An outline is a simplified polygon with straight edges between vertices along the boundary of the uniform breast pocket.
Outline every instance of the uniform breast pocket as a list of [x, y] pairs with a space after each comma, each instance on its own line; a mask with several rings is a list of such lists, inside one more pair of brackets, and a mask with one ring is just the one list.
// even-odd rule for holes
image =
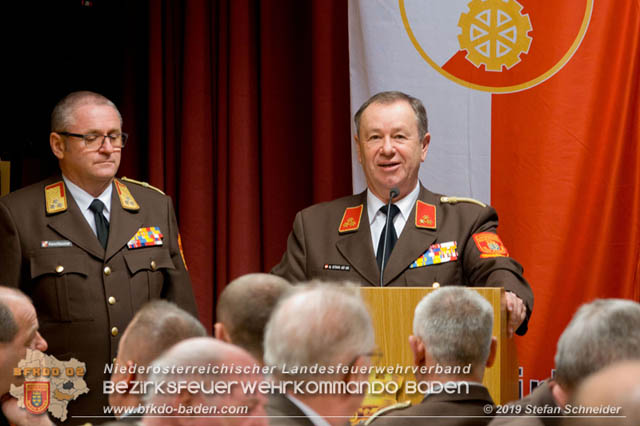
[[92, 321], [93, 317], [89, 302], [92, 297], [88, 275], [88, 269], [87, 256], [80, 253], [76, 254], [72, 253], [59, 252], [57, 253], [36, 253], [30, 257], [30, 268], [32, 291], [32, 299], [39, 317], [44, 321], [59, 321], [63, 322], [80, 321]]
[[164, 247], [149, 247], [145, 248], [136, 249], [124, 254], [124, 258], [131, 277], [131, 292], [134, 306], [138, 307], [149, 300], [162, 297], [162, 293], [165, 276], [168, 271], [176, 268], [172, 260], [168, 249]]

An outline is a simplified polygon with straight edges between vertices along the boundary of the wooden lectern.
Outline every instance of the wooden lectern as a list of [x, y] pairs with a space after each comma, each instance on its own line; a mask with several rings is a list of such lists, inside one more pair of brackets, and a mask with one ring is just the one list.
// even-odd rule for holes
[[[415, 307], [423, 297], [432, 291], [437, 291], [437, 288], [427, 287], [389, 287], [385, 288], [361, 287], [361, 295], [370, 308], [376, 336], [376, 344], [382, 355], [373, 362], [381, 366], [413, 366], [413, 356], [407, 338], [411, 335]], [[518, 398], [518, 366], [516, 349], [514, 339], [507, 338], [506, 308], [501, 306], [502, 288], [471, 288], [487, 299], [491, 304], [494, 310], [493, 334], [498, 340], [497, 352], [494, 365], [485, 371], [484, 382], [496, 404], [503, 404]], [[402, 390], [393, 397], [377, 398], [368, 395], [363, 404], [364, 414], [368, 411], [373, 412], [385, 405], [392, 403], [394, 398], [398, 403], [410, 399], [414, 405], [422, 400], [423, 394], [406, 394]], [[394, 378], [401, 380], [415, 380], [412, 373], [404, 378]]]
[[6, 161], [0, 161], [0, 196], [8, 194], [10, 190], [10, 162]]

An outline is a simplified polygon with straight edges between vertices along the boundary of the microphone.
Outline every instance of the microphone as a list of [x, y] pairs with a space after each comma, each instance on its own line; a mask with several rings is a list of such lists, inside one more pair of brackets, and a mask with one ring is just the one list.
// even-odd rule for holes
[[393, 187], [389, 193], [389, 199], [387, 205], [387, 211], [385, 228], [383, 244], [383, 250], [382, 261], [380, 271], [380, 287], [383, 287], [384, 285], [383, 277], [385, 268], [385, 262], [387, 247], [387, 242], [389, 238], [390, 224], [391, 208], [392, 200], [399, 195], [399, 191], [397, 187]]

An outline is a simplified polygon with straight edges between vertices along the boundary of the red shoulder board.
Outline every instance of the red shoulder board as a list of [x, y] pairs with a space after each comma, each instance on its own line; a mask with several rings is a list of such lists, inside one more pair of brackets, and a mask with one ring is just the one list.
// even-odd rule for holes
[[497, 234], [490, 232], [483, 232], [472, 235], [477, 247], [481, 254], [480, 255], [481, 258], [501, 257], [509, 257], [508, 251]]
[[419, 200], [416, 203], [415, 226], [419, 228], [436, 229], [436, 208], [434, 205], [423, 202]]
[[339, 233], [343, 233], [350, 232], [358, 230], [360, 224], [361, 216], [363, 209], [363, 204], [355, 207], [350, 207], [346, 208], [341, 222], [339, 228]]

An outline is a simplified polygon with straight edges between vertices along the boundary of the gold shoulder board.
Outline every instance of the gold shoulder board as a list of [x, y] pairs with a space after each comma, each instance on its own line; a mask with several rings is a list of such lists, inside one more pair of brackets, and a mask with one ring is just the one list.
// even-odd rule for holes
[[146, 182], [138, 181], [130, 178], [124, 177], [122, 177], [121, 180], [132, 183], [137, 184], [146, 188], [152, 189], [164, 195], [166, 194], [163, 191], [158, 188], [153, 186]]
[[472, 198], [462, 197], [454, 197], [444, 196], [439, 199], [443, 203], [455, 204], [459, 202], [466, 202], [476, 204], [482, 207], [486, 207], [488, 206], [484, 203], [478, 200]]
[[368, 418], [364, 424], [366, 426], [370, 425], [376, 418], [390, 411], [407, 408], [411, 405], [411, 401], [407, 401], [398, 403], [387, 406], [379, 410], [373, 414]]

